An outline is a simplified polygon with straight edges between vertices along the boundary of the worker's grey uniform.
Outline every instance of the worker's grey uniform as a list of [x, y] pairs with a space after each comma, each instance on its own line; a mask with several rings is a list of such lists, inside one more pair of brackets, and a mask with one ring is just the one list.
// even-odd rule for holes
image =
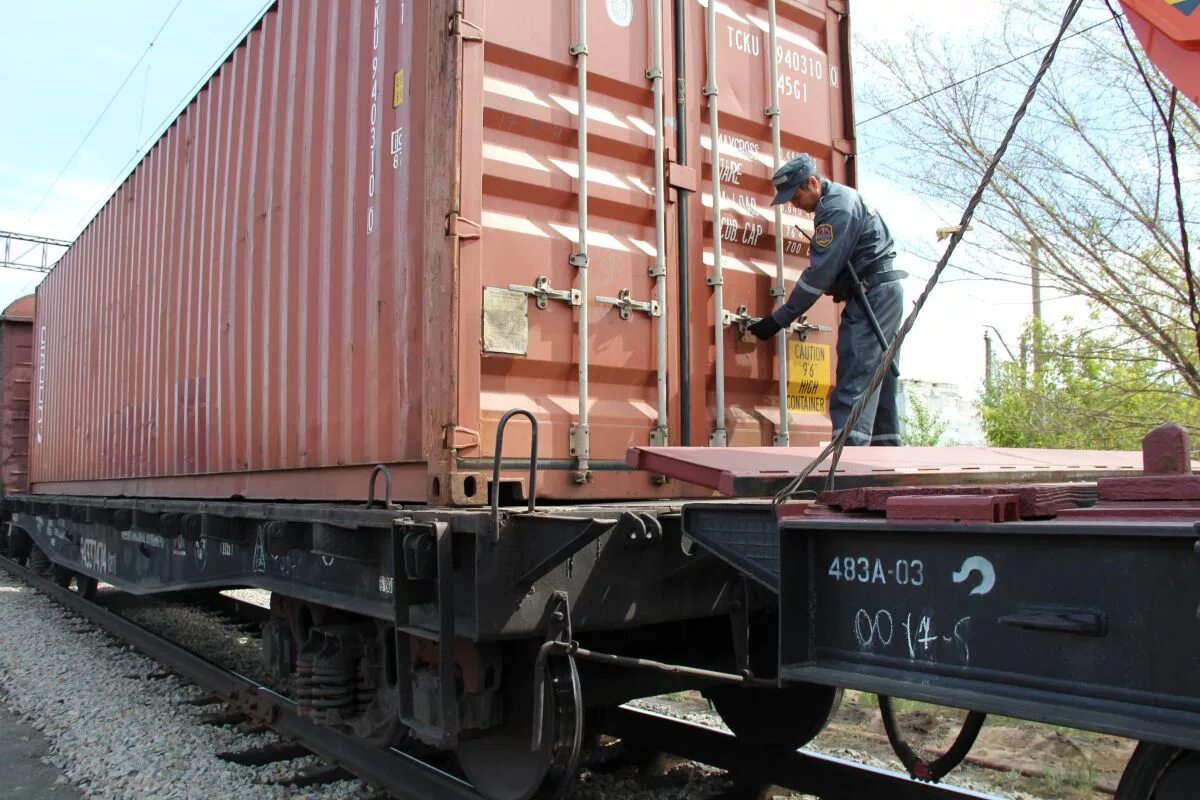
[[[857, 398], [865, 391], [882, 357], [882, 350], [846, 270], [853, 267], [865, 287], [870, 305], [888, 342], [894, 339], [903, 315], [903, 292], [898, 279], [906, 274], [893, 269], [895, 246], [885, 221], [852, 188], [822, 179], [820, 201], [815, 214], [810, 263], [793, 288], [785, 304], [773, 311], [774, 320], [784, 329], [807, 311], [822, 294], [829, 294], [840, 302], [845, 302], [838, 331], [836, 385], [831, 395], [830, 412], [835, 436], [843, 427]], [[846, 442], [850, 445], [899, 445], [896, 377], [888, 371], [878, 392], [871, 398]]]

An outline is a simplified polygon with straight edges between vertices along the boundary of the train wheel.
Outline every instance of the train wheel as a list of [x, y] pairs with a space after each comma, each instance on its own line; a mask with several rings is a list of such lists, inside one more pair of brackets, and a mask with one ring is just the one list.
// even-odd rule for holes
[[32, 538], [22, 529], [10, 525], [8, 536], [8, 553], [19, 565], [26, 566], [33, 546]]
[[724, 722], [737, 737], [763, 750], [774, 751], [792, 751], [806, 744], [822, 730], [839, 707], [842, 695], [841, 689], [813, 684], [802, 684], [781, 689], [733, 686], [720, 686], [705, 693]]
[[546, 660], [541, 747], [532, 749], [532, 681], [526, 678], [532, 674], [531, 661], [524, 661], [525, 669], [512, 669], [512, 665], [505, 665], [509, 675], [504, 700], [509, 715], [502, 726], [479, 737], [461, 740], [455, 753], [461, 768], [478, 792], [489, 800], [549, 800], [563, 796], [573, 777], [578, 763], [584, 718], [578, 673], [573, 658], [553, 657]]
[[1115, 800], [1192, 800], [1200, 795], [1200, 754], [1164, 745], [1142, 742], [1137, 747], [1122, 777]]
[[60, 565], [53, 565], [52, 572], [52, 577], [55, 583], [64, 588], [72, 589], [85, 599], [90, 601], [95, 599], [98, 585], [97, 579], [82, 575]]
[[28, 557], [28, 568], [36, 575], [41, 576], [45, 574], [50, 570], [52, 563], [46, 554], [37, 545], [33, 545], [32, 549]]

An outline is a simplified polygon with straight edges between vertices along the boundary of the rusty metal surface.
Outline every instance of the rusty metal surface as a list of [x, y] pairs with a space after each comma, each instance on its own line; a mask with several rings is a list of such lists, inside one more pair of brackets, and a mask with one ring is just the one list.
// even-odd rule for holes
[[1023, 519], [1031, 519], [1052, 517], [1061, 510], [1092, 505], [1097, 501], [1097, 488], [1095, 483], [1074, 482], [1057, 484], [978, 484], [967, 486], [945, 485], [933, 486], [923, 485], [863, 487], [822, 492], [817, 499], [817, 505], [782, 506], [780, 510], [781, 519], [798, 511], [802, 514], [826, 513], [886, 512], [892, 498], [920, 496], [969, 496], [1011, 494], [1018, 498], [1019, 516]]
[[[846, 447], [835, 475], [837, 488], [873, 485], [1027, 482], [1043, 483], [1094, 479], [1116, 473], [1135, 475], [1142, 470], [1142, 453], [1134, 451], [1079, 451], [1038, 449], [986, 448]], [[819, 447], [767, 448], [673, 448], [633, 447], [627, 453], [627, 465], [715, 490], [730, 496], [752, 496], [773, 493], [798, 474], [821, 452]], [[808, 488], [823, 489], [828, 472], [828, 461], [813, 474]]]
[[[626, 448], [649, 441], [657, 410], [653, 318], [596, 301], [628, 289], [633, 300], [654, 300], [654, 145], [648, 8], [589, 2], [589, 303], [591, 458], [600, 465], [589, 484], [575, 485], [560, 464], [570, 460], [568, 432], [578, 413], [578, 311], [565, 303], [529, 304], [527, 330], [485, 353], [484, 292], [546, 276], [556, 289], [575, 285], [577, 109], [574, 70], [575, 4], [544, 0], [408, 3], [392, 0], [305, 4], [281, 0], [231, 56], [121, 187], [39, 288], [38, 330], [46, 332], [46, 349], [36, 368], [47, 389], [37, 408], [33, 460], [34, 491], [55, 493], [359, 500], [364, 489], [323, 475], [388, 462], [398, 473], [396, 500], [484, 503], [496, 422], [511, 407], [528, 407], [542, 423], [545, 499], [669, 497], [681, 489], [620, 468]], [[791, 216], [773, 230], [766, 0], [728, 0], [717, 39], [723, 130], [719, 165], [725, 209], [720, 227], [711, 221], [711, 153], [702, 93], [704, 5], [685, 3], [688, 115], [667, 121], [668, 142], [681, 124], [690, 142], [687, 168], [667, 163], [673, 176], [696, 175], [696, 192], [668, 191], [666, 314], [678, 308], [677, 270], [687, 269], [692, 310], [689, 341], [707, 342], [716, 310], [702, 276], [711, 264], [714, 226], [724, 231], [726, 307], [769, 312], [775, 235], [784, 236], [791, 281], [807, 263], [806, 220]], [[780, 102], [785, 152], [809, 150], [831, 177], [845, 181], [849, 89], [838, 2], [780, 0], [780, 71], [789, 89]], [[726, 331], [729, 434], [732, 444], [769, 444], [777, 415], [773, 348], [739, 340], [735, 325]], [[679, 375], [687, 369], [692, 385], [691, 440], [703, 441], [712, 426], [712, 345], [695, 347], [691, 364], [678, 364], [679, 320], [667, 324], [670, 440], [680, 441]], [[826, 413], [792, 414], [793, 442], [828, 436]], [[664, 3], [665, 87], [675, 90], [672, 9]], [[686, 252], [678, 252], [673, 231], [684, 212], [692, 221]], [[525, 457], [526, 429], [513, 429], [505, 455]], [[809, 317], [832, 326], [837, 309], [824, 300]], [[524, 480], [517, 466], [503, 479]]]
[[[775, 305], [769, 294], [775, 280], [775, 240], [783, 237], [786, 282], [789, 290], [808, 263], [812, 218], [784, 205], [783, 231], [774, 231], [770, 122], [763, 111], [770, 106], [766, 0], [731, 0], [718, 6], [717, 51], [721, 161], [723, 290], [725, 310], [736, 313], [743, 304], [752, 316], [765, 316]], [[853, 186], [853, 159], [847, 154], [854, 151], [849, 53], [842, 50], [842, 26], [850, 24], [845, 5], [831, 0], [776, 2], [779, 28], [777, 61], [782, 158], [809, 151], [823, 175]], [[700, 154], [700, 190], [692, 196], [692, 218], [704, 222], [691, 228], [691, 321], [693, 394], [706, 403], [694, 411], [691, 444], [706, 442], [714, 424], [712, 306], [711, 291], [702, 277], [713, 271], [711, 163], [707, 105], [698, 91], [689, 105], [689, 125], [702, 130], [699, 146], [689, 152]], [[732, 446], [769, 446], [778, 420], [775, 348], [725, 329], [728, 444]], [[789, 426], [792, 444], [813, 444], [830, 436], [827, 393], [816, 400], [816, 410], [790, 409]], [[688, 78], [699, 90], [705, 74], [703, 55], [704, 28], [700, 13], [688, 20], [688, 40], [698, 44], [689, 50]], [[808, 322], [836, 329], [840, 306], [825, 296], [808, 312]], [[827, 363], [830, 377], [836, 370], [836, 334], [813, 333], [808, 343], [829, 347]], [[690, 4], [696, 12], [702, 8], [698, 1]]]
[[886, 505], [887, 520], [895, 521], [949, 521], [991, 523], [1009, 522], [1018, 519], [1018, 498], [1016, 494], [990, 494], [973, 496], [900, 496], [889, 498]]
[[28, 491], [28, 477], [31, 383], [33, 356], [33, 335], [34, 297], [30, 295], [17, 299], [0, 313], [0, 486], [5, 494]]
[[[37, 415], [33, 471], [37, 490], [146, 494], [275, 495], [277, 482], [256, 476], [297, 469], [284, 497], [361, 497], [367, 484], [348, 488], [323, 476], [324, 468], [424, 459], [424, 369], [419, 295], [426, 265], [412, 223], [424, 220], [423, 108], [424, 82], [413, 81], [404, 102], [393, 108], [393, 73], [409, 65], [428, 29], [426, 11], [409, 2], [406, 21], [395, 2], [372, 3], [279, 3], [249, 34], [92, 222], [40, 287], [38, 324], [47, 341], [39, 372], [47, 387]], [[192, 475], [213, 476], [176, 490], [154, 480]], [[410, 138], [400, 161], [393, 160], [391, 134], [400, 129]], [[427, 139], [430, 149], [450, 147], [442, 136]], [[423, 496], [425, 477], [420, 475], [415, 489]]]

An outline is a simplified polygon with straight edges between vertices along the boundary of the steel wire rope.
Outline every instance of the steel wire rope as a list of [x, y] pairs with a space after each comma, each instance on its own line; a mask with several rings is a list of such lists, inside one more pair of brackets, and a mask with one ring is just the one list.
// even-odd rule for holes
[[1114, 22], [1156, 108], [1167, 134], [1167, 146], [1171, 167], [1176, 206], [1179, 222], [1185, 279], [1187, 283], [1190, 316], [1196, 338], [1197, 352], [1200, 356], [1200, 305], [1197, 300], [1196, 283], [1190, 256], [1190, 251], [1179, 170], [1176, 139], [1174, 133], [1174, 123], [1178, 92], [1178, 88], [1172, 87], [1169, 112], [1165, 111], [1141, 62], [1138, 58], [1119, 14], [1109, 0], [1105, 0]]
[[826, 488], [832, 488], [840, 456], [850, 433], [861, 417], [868, 400], [880, 387], [892, 364], [901, 345], [918, 318], [921, 310], [937, 283], [991, 181], [995, 172], [1029, 107], [1043, 78], [1049, 69], [1068, 28], [1082, 5], [1083, 0], [1071, 0], [1064, 15], [1062, 23], [1010, 124], [975, 191], [967, 204], [956, 232], [952, 234], [945, 250], [913, 308], [884, 354], [867, 388], [856, 402], [842, 428], [830, 443], [791, 481], [774, 496], [774, 504], [781, 504], [799, 493], [800, 488], [813, 472], [832, 454]]

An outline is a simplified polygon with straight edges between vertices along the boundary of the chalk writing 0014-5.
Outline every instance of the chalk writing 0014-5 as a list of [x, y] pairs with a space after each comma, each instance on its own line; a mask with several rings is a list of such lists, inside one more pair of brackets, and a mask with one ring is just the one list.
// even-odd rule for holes
[[885, 567], [882, 559], [876, 558], [845, 556], [835, 556], [830, 564], [827, 574], [836, 580], [869, 584], [875, 583], [882, 584], [894, 583], [898, 585], [921, 586], [924, 582], [924, 566], [922, 560], [898, 560], [892, 565]]
[[860, 649], [886, 654], [890, 650], [910, 660], [970, 665], [969, 637], [970, 631], [970, 616], [957, 618], [950, 624], [940, 628], [932, 613], [903, 611], [894, 614], [886, 609], [871, 611], [861, 608], [856, 611], [853, 621], [853, 633]]

